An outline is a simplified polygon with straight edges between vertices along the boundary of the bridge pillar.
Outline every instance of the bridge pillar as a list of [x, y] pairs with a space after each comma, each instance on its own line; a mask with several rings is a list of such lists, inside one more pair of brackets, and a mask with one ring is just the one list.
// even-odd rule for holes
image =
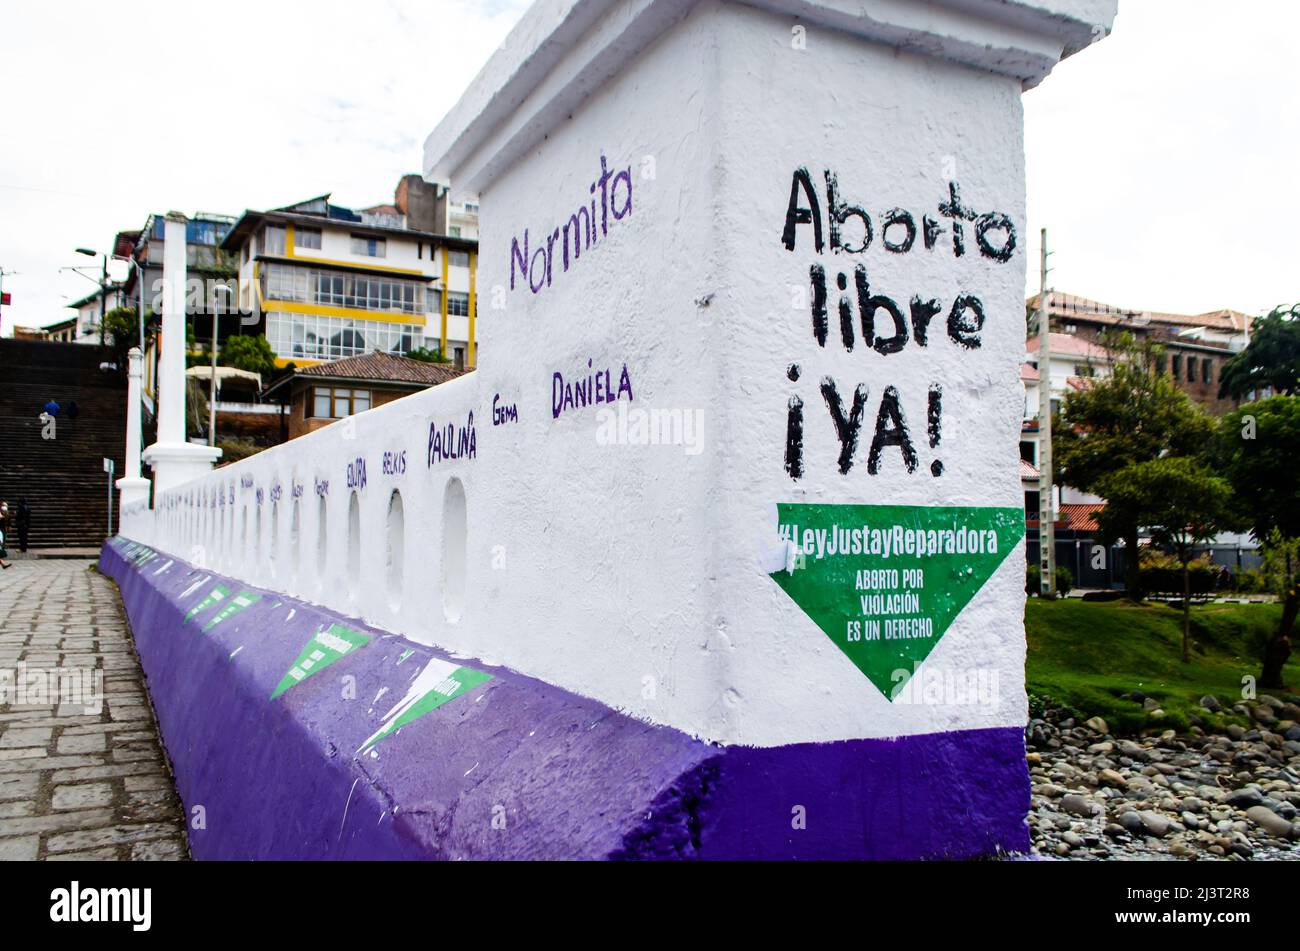
[[166, 215], [164, 227], [164, 255], [162, 313], [162, 331], [158, 369], [158, 386], [159, 396], [157, 442], [145, 450], [143, 457], [154, 471], [155, 492], [160, 493], [210, 472], [213, 464], [221, 456], [221, 450], [188, 443], [185, 434], [186, 379], [185, 374], [187, 271], [187, 218], [174, 210]]
[[142, 356], [139, 347], [132, 347], [128, 353], [128, 397], [125, 445], [124, 476], [115, 482], [120, 494], [120, 504], [121, 508], [149, 498], [150, 481], [141, 477], [140, 463], [142, 436], [141, 422]]

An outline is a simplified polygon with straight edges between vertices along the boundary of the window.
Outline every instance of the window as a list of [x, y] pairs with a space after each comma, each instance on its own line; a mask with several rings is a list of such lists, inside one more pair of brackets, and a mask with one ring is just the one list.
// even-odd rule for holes
[[1036, 443], [1031, 440], [1022, 440], [1020, 443], [1020, 458], [1031, 465], [1035, 465], [1036, 459]]
[[422, 347], [424, 343], [424, 326], [417, 324], [271, 312], [267, 314], [266, 337], [275, 355], [288, 360], [326, 360], [376, 351], [403, 354]]
[[366, 310], [393, 311], [414, 315], [424, 313], [426, 287], [413, 281], [365, 276], [271, 263], [264, 271], [263, 295], [271, 300], [287, 300]]
[[351, 250], [354, 255], [373, 257], [386, 257], [386, 239], [351, 235]]
[[459, 267], [468, 268], [470, 264], [470, 257], [468, 252], [462, 251], [449, 251], [448, 254], [449, 265], [453, 267]]
[[469, 316], [469, 301], [468, 294], [449, 292], [447, 296], [447, 312], [450, 315], [461, 316]]
[[1171, 376], [1176, 380], [1181, 377], [1183, 357], [1179, 354], [1174, 354], [1171, 359]]
[[472, 202], [466, 202], [464, 205], [464, 210], [466, 214], [470, 214], [477, 215], [479, 212], [479, 207], [478, 203]]
[[1202, 359], [1202, 383], [1210, 385], [1213, 381], [1213, 374], [1214, 366], [1209, 358]]
[[449, 229], [449, 236], [454, 237], [461, 237], [461, 228], [458, 226], [451, 226]]
[[1040, 491], [1024, 491], [1024, 498], [1025, 510], [1027, 516], [1036, 519], [1040, 513]]
[[340, 419], [368, 410], [371, 406], [371, 390], [340, 387], [313, 387], [310, 402], [304, 406], [304, 414], [310, 418]]
[[454, 365], [459, 369], [463, 369], [465, 365], [465, 347], [458, 346], [453, 348], [454, 360]]
[[286, 232], [283, 226], [267, 226], [264, 235], [264, 251], [268, 254], [284, 254], [286, 250]]
[[1187, 382], [1195, 382], [1196, 378], [1197, 360], [1195, 357], [1188, 356], [1186, 363], [1186, 378]]
[[317, 250], [321, 249], [321, 231], [318, 229], [297, 227], [295, 230], [295, 247], [302, 249], [313, 249]]
[[214, 246], [219, 242], [218, 228], [216, 222], [197, 220], [189, 220], [186, 224], [186, 243]]

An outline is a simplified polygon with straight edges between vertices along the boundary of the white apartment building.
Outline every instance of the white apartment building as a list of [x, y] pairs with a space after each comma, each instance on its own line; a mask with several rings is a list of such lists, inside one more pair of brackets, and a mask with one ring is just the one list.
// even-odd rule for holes
[[478, 210], [473, 202], [453, 204], [445, 188], [424, 182], [418, 175], [407, 175], [399, 183], [393, 204], [355, 210], [332, 204], [327, 195], [266, 212], [245, 211], [221, 245], [237, 258], [241, 310], [255, 315], [280, 363], [303, 366], [374, 351], [404, 354], [419, 348], [437, 349], [459, 366], [472, 367], [477, 363], [475, 332]]

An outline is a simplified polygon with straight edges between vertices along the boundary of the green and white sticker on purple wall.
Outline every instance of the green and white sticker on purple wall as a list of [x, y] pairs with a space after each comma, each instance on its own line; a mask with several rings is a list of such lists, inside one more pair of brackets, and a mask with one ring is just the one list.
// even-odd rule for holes
[[318, 630], [302, 649], [293, 665], [277, 686], [270, 699], [274, 699], [289, 689], [321, 671], [343, 657], [368, 644], [371, 639], [368, 634], [337, 624], [330, 624], [327, 629]]
[[906, 671], [903, 681], [933, 650], [953, 622], [1025, 535], [1024, 512], [1018, 508], [893, 506], [778, 503], [779, 532], [792, 554], [785, 569], [770, 574], [774, 581], [889, 700], [899, 685], [899, 671]]
[[407, 724], [466, 694], [475, 687], [493, 678], [489, 673], [431, 657], [406, 691], [405, 696], [384, 714], [381, 725], [357, 750], [358, 754], [369, 752], [383, 739], [398, 731]]

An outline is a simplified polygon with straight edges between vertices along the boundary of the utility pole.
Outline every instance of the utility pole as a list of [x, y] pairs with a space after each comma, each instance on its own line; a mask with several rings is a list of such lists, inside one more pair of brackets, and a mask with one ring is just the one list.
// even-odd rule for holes
[[1040, 594], [1045, 597], [1053, 597], [1055, 592], [1055, 542], [1052, 488], [1052, 402], [1050, 360], [1050, 319], [1048, 314], [1046, 285], [1048, 269], [1047, 229], [1041, 230], [1040, 292], [1038, 306], [1039, 358], [1039, 510], [1040, 570]]
[[106, 307], [108, 283], [108, 273], [107, 269], [108, 255], [104, 253], [102, 263], [101, 295], [100, 330], [100, 343], [102, 347], [106, 342]]

